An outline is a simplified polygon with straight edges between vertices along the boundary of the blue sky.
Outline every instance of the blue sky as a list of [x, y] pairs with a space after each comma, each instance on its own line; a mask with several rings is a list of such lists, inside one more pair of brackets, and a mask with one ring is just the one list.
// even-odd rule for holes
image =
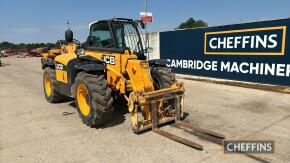
[[[106, 19], [116, 17], [123, 17], [139, 19], [139, 12], [144, 10], [144, 0], [82, 0], [82, 1], [68, 0], [0, 0], [0, 42], [5, 41], [16, 43], [25, 42], [23, 43], [48, 42], [56, 42], [56, 40], [64, 38], [64, 31], [66, 28], [66, 21], [69, 19], [76, 38], [83, 42], [88, 34], [88, 24], [93, 21], [102, 19]], [[201, 19], [207, 22], [211, 26], [270, 19], [283, 18], [290, 17], [290, 0], [200, 0], [148, 0], [148, 10], [153, 13], [153, 22], [149, 27], [149, 31], [157, 31], [170, 30], [178, 26], [180, 22], [184, 21], [190, 17], [197, 19]]]

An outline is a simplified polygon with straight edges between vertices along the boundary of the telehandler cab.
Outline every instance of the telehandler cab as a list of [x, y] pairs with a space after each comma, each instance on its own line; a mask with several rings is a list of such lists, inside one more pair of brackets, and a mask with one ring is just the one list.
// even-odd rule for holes
[[[130, 19], [118, 18], [103, 20], [94, 22], [89, 25], [89, 35], [86, 42], [81, 45], [77, 40], [73, 39], [73, 33], [69, 28], [65, 33], [65, 41], [61, 41], [60, 48], [50, 50], [43, 54], [41, 61], [44, 72], [43, 78], [44, 94], [48, 102], [54, 103], [63, 101], [67, 97], [74, 98], [79, 116], [84, 123], [91, 127], [100, 126], [110, 120], [113, 110], [113, 103], [124, 99], [128, 103], [127, 107], [131, 114], [132, 124], [132, 131], [139, 132], [151, 128], [157, 133], [171, 139], [176, 141], [198, 149], [202, 149], [201, 145], [171, 134], [162, 130], [158, 129], [158, 125], [171, 121], [175, 121], [178, 125], [190, 127], [187, 123], [181, 121], [183, 113], [184, 89], [183, 83], [176, 81], [175, 76], [171, 71], [171, 69], [166, 67], [167, 61], [158, 59], [148, 61], [145, 54], [150, 53], [150, 48], [145, 48], [140, 33], [140, 26], [145, 27], [142, 22]], [[217, 137], [224, 138], [223, 135], [196, 128], [193, 130]]]

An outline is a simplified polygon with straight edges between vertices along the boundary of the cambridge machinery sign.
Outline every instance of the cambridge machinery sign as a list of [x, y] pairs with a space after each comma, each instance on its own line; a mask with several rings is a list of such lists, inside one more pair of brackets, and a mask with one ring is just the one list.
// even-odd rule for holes
[[290, 86], [290, 65], [289, 40], [287, 36], [289, 29], [290, 19], [277, 20], [239, 24], [205, 28], [201, 28], [184, 30], [165, 32], [160, 32], [160, 57], [170, 61], [169, 67], [172, 67], [175, 72], [183, 74], [220, 78], [244, 81]]

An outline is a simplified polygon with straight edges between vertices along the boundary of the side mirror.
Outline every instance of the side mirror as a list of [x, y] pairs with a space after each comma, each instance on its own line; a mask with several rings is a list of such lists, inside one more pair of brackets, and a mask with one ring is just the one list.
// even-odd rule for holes
[[152, 47], [148, 47], [145, 49], [145, 53], [152, 53], [153, 52], [153, 48]]
[[143, 21], [139, 20], [136, 20], [134, 21], [137, 26], [138, 26], [138, 23], [142, 29], [145, 29], [146, 25]]
[[140, 25], [142, 29], [145, 29], [146, 25], [143, 21], [140, 21]]
[[65, 33], [65, 40], [68, 44], [69, 43], [73, 42], [73, 32], [70, 30], [66, 30]]

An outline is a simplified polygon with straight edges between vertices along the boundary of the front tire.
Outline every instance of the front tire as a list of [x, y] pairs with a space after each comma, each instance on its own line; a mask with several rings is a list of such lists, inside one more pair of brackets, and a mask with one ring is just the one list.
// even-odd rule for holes
[[157, 67], [153, 66], [152, 68], [151, 66], [151, 75], [153, 79], [153, 81], [154, 89], [157, 90], [166, 88], [170, 88], [172, 84], [176, 83], [175, 74], [171, 72], [171, 69], [166, 67]]
[[[172, 84], [176, 83], [177, 82], [175, 76], [175, 74], [171, 72], [171, 69], [166, 67], [151, 67], [151, 75], [153, 79], [153, 84], [155, 92], [157, 90], [158, 90], [166, 88], [170, 88]], [[174, 99], [167, 99], [169, 100], [164, 100], [164, 106], [166, 107], [170, 105], [171, 105], [172, 109], [173, 107], [174, 109], [175, 101]], [[168, 94], [167, 96], [164, 97], [168, 97]]]
[[102, 125], [112, 118], [113, 106], [112, 108], [113, 100], [111, 95], [112, 91], [108, 86], [107, 82], [104, 77], [104, 75], [94, 75], [83, 72], [77, 73], [74, 89], [75, 89], [74, 93], [75, 101], [79, 115], [79, 116], [84, 123], [91, 127], [96, 127]]

